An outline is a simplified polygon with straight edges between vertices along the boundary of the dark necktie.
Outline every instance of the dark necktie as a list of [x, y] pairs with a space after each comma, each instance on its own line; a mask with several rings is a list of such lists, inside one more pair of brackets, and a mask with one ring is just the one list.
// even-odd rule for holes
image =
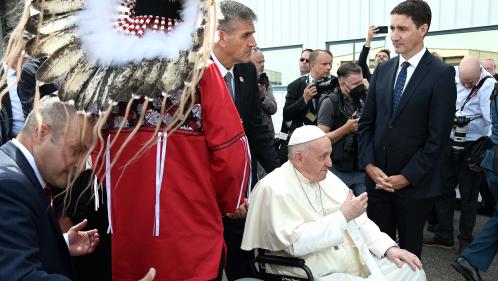
[[50, 206], [52, 206], [52, 201], [53, 197], [52, 192], [49, 186], [45, 186], [47, 187], [43, 188], [43, 192], [44, 192], [46, 196]]
[[232, 81], [233, 77], [231, 73], [230, 72], [226, 72], [228, 73], [224, 76], [224, 79], [226, 83], [228, 89], [233, 100], [235, 100], [234, 92], [232, 86]]
[[393, 93], [392, 109], [392, 113], [393, 115], [396, 111], [400, 101], [406, 81], [407, 75], [407, 69], [410, 64], [408, 61], [406, 61], [402, 63], [400, 72], [399, 72], [395, 85]]

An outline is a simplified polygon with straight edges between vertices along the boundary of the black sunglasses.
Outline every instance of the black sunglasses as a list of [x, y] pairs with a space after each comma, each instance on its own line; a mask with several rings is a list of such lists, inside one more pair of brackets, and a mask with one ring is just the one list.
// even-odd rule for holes
[[304, 62], [309, 63], [309, 60], [305, 58], [302, 58], [301, 56], [300, 61], [300, 62]]

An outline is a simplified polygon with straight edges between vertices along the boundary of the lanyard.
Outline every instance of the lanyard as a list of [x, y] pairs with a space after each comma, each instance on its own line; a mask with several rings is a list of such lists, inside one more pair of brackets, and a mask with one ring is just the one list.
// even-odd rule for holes
[[477, 95], [477, 93], [482, 86], [486, 79], [491, 78], [491, 76], [487, 76], [483, 78], [478, 82], [478, 84], [474, 86], [469, 94], [466, 99], [464, 103], [459, 110], [461, 112], [462, 112], [465, 106], [473, 97]]

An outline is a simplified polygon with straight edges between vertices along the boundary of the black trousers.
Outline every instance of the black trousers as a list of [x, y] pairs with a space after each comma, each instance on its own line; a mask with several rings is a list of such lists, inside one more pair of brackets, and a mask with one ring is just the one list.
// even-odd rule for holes
[[[461, 202], [461, 213], [459, 225], [459, 231], [458, 240], [469, 242], [472, 240], [472, 234], [476, 219], [479, 188], [483, 180], [483, 173], [470, 170], [465, 162], [465, 156], [463, 152], [457, 154], [451, 148], [449, 144], [443, 153], [441, 160], [444, 193], [436, 199], [435, 207], [439, 226], [436, 234], [437, 238], [448, 241], [453, 241], [454, 231], [453, 223], [455, 200], [455, 188], [458, 186], [460, 192]], [[469, 146], [472, 142], [466, 142], [465, 147]]]
[[224, 228], [224, 237], [227, 248], [227, 254], [225, 271], [228, 281], [232, 281], [237, 279], [244, 278], [254, 277], [250, 269], [251, 261], [254, 257], [253, 251], [245, 251], [241, 249], [242, 238], [244, 230], [245, 220], [233, 220], [225, 217], [223, 218]]
[[433, 205], [434, 198], [418, 199], [414, 199], [405, 195], [404, 191], [399, 191], [392, 193], [380, 190], [369, 190], [368, 195], [367, 216], [379, 226], [380, 230], [386, 233], [395, 241], [399, 238], [399, 244], [400, 248], [405, 249], [411, 252], [421, 258], [423, 238], [423, 229], [426, 217]]

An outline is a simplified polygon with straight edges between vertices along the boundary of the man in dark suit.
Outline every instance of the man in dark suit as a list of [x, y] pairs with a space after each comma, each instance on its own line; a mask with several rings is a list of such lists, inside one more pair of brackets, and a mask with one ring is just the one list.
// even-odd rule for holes
[[441, 193], [441, 180], [438, 162], [451, 130], [456, 98], [456, 89], [454, 81], [455, 72], [454, 68], [435, 58], [424, 46], [423, 40], [428, 31], [431, 20], [431, 10], [427, 3], [421, 0], [408, 0], [397, 5], [391, 12], [391, 40], [399, 56], [378, 65], [373, 75], [359, 127], [359, 153], [360, 167], [364, 168], [367, 174], [367, 187], [369, 198], [368, 215], [380, 228], [394, 239], [398, 233], [399, 246], [421, 257], [424, 220], [427, 212], [432, 206], [435, 197]]
[[288, 85], [286, 99], [283, 111], [283, 115], [284, 121], [293, 121], [289, 130], [289, 135], [297, 128], [303, 125], [317, 125], [317, 117], [319, 100], [322, 93], [319, 91], [313, 82], [331, 79], [331, 89], [339, 86], [337, 78], [330, 74], [333, 58], [331, 51], [318, 49], [311, 52], [309, 59], [310, 67], [310, 73], [297, 79]]
[[[225, 80], [228, 89], [234, 101], [242, 121], [252, 154], [257, 158], [268, 174], [280, 165], [277, 155], [272, 134], [264, 120], [260, 103], [256, 69], [250, 58], [252, 50], [256, 45], [254, 36], [255, 30], [254, 23], [256, 16], [252, 10], [239, 2], [228, 0], [220, 2], [221, 11], [224, 17], [218, 23], [218, 30], [219, 40], [214, 44], [212, 58]], [[252, 253], [243, 251], [240, 248], [245, 220], [245, 205], [243, 205], [238, 213], [224, 217], [225, 235], [225, 240], [228, 249], [227, 254], [226, 273], [229, 280], [234, 280], [251, 275], [249, 264]]]
[[86, 220], [74, 226], [63, 236], [51, 205], [50, 186], [64, 188], [69, 184], [71, 179], [78, 174], [78, 168], [83, 167], [88, 151], [93, 140], [91, 122], [83, 122], [84, 116], [76, 113], [74, 107], [61, 102], [56, 98], [50, 98], [40, 103], [39, 112], [31, 112], [18, 137], [0, 147], [0, 280], [70, 280], [72, 273], [69, 256], [92, 253], [99, 241], [99, 236], [96, 230], [80, 231], [86, 224]]

